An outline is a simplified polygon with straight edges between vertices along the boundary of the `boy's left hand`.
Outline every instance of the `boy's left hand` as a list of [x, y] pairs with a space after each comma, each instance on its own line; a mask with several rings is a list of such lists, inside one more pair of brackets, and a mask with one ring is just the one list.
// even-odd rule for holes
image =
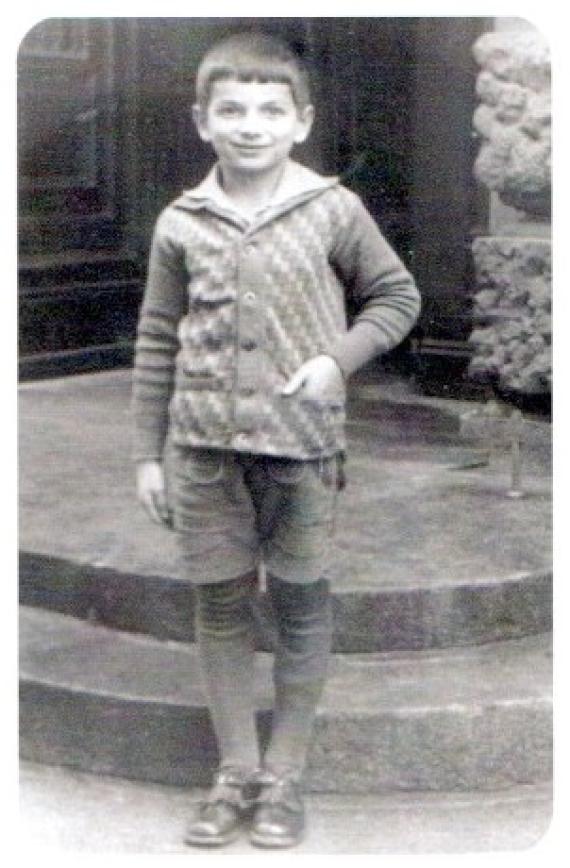
[[299, 367], [281, 391], [282, 396], [290, 396], [302, 389], [303, 397], [307, 400], [324, 401], [336, 403], [344, 401], [345, 393], [345, 381], [341, 370], [337, 363], [330, 355], [319, 355], [309, 360]]

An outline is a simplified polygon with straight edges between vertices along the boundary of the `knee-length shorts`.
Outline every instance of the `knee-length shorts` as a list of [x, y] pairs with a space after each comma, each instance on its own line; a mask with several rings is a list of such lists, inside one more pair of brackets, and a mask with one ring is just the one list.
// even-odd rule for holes
[[296, 583], [312, 583], [323, 576], [331, 555], [338, 491], [342, 484], [342, 455], [304, 461], [206, 448], [171, 445], [167, 462], [167, 483], [169, 504], [180, 553], [180, 577], [197, 584], [222, 582], [253, 571], [263, 562], [268, 572], [284, 580]]

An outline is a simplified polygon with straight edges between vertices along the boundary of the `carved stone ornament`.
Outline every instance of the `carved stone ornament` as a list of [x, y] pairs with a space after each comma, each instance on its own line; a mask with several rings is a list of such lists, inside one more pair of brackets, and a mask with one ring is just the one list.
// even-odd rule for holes
[[474, 116], [474, 128], [483, 141], [475, 165], [475, 176], [491, 190], [496, 191], [504, 203], [539, 218], [550, 215], [551, 187], [551, 124], [550, 55], [548, 46], [541, 34], [534, 30], [509, 32], [492, 32], [484, 34], [475, 43], [473, 51], [476, 60], [482, 69], [477, 80], [477, 92], [480, 102]]

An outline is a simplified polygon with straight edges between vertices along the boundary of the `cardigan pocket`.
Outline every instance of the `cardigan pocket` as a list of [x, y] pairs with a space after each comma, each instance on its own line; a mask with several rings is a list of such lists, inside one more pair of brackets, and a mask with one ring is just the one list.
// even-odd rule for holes
[[340, 402], [335, 402], [305, 398], [299, 401], [299, 408], [307, 423], [307, 433], [314, 438], [314, 444], [318, 451], [332, 452], [337, 450], [342, 442], [345, 418], [345, 405]]
[[223, 374], [225, 366], [221, 365], [221, 360], [217, 354], [204, 352], [200, 355], [184, 350], [181, 366], [183, 378], [183, 388], [193, 390], [206, 390], [219, 391], [224, 389], [227, 379]]

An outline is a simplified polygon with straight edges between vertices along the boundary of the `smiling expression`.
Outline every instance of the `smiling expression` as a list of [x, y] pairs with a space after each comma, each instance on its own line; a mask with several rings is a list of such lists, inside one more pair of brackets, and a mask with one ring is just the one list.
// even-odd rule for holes
[[304, 141], [310, 132], [313, 118], [313, 108], [309, 106], [299, 109], [294, 102], [289, 84], [279, 82], [242, 82], [234, 80], [220, 80], [213, 84], [207, 108], [194, 107], [194, 117], [200, 137], [211, 144], [217, 155], [222, 167], [235, 173], [262, 174], [275, 170], [287, 159], [293, 146]]

